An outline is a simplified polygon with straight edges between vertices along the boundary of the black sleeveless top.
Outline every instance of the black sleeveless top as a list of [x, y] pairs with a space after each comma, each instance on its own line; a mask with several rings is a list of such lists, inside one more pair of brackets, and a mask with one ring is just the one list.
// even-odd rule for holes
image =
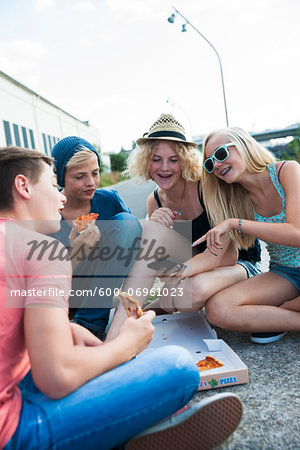
[[[203, 211], [201, 214], [191, 221], [174, 221], [173, 229], [182, 235], [184, 235], [189, 241], [194, 242], [205, 234], [210, 230], [210, 226], [200, 190], [200, 181], [198, 181], [198, 196], [199, 202], [203, 209]], [[199, 244], [195, 247], [197, 253], [202, 253], [206, 248], [206, 242]], [[154, 192], [154, 197], [156, 201], [159, 208], [163, 207], [158, 195], [158, 187]]]
[[[202, 192], [200, 190], [200, 179], [198, 182], [198, 190], [197, 188], [199, 202], [204, 211], [201, 214], [191, 221], [182, 221], [174, 222], [174, 230], [184, 236], [190, 241], [192, 236], [192, 243], [198, 239], [208, 232], [211, 228], [208, 219], [202, 196]], [[239, 254], [238, 258], [245, 261], [249, 261], [253, 263], [261, 261], [261, 247], [258, 239], [256, 239], [254, 245], [247, 250], [239, 250]], [[158, 188], [154, 190], [153, 194], [159, 208], [163, 207], [158, 195]], [[200, 244], [195, 247], [197, 253], [202, 253], [206, 248], [206, 242]], [[190, 222], [192, 222], [192, 229], [190, 233], [190, 227], [186, 223]]]

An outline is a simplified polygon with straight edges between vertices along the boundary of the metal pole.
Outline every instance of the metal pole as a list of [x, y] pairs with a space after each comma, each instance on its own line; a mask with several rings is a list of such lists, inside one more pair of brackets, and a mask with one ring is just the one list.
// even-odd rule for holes
[[223, 73], [222, 65], [221, 60], [219, 54], [216, 49], [213, 45], [196, 27], [185, 17], [173, 6], [173, 8], [177, 14], [181, 16], [186, 22], [188, 24], [209, 44], [214, 51], [218, 59], [220, 71], [222, 86], [223, 97], [225, 113], [226, 121], [226, 125], [228, 128], [229, 124], [228, 118], [227, 105], [225, 91], [225, 87]]

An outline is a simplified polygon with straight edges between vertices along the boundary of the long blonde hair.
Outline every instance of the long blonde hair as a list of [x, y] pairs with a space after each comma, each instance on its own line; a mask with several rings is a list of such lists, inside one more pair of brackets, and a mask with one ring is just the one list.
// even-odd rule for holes
[[[235, 218], [254, 220], [254, 207], [247, 192], [241, 184], [237, 183], [228, 184], [214, 175], [215, 174], [206, 172], [203, 166], [202, 171], [202, 183], [203, 195], [206, 208], [210, 223], [214, 226], [226, 219]], [[245, 164], [247, 170], [251, 173], [256, 173], [263, 172], [268, 164], [275, 162], [275, 158], [272, 153], [262, 146], [248, 133], [244, 130], [238, 127], [232, 127], [212, 131], [205, 139], [203, 147], [203, 162], [206, 158], [206, 147], [208, 143], [213, 137], [220, 136], [228, 138], [229, 142], [234, 143], [236, 148]], [[242, 235], [233, 230], [231, 233], [233, 239], [239, 248], [247, 249], [255, 242], [255, 237], [248, 235]]]
[[[128, 171], [131, 176], [142, 180], [143, 181], [147, 181], [151, 179], [149, 172], [151, 161], [156, 148], [162, 140], [160, 139], [156, 139], [147, 141], [134, 149], [131, 154], [128, 160]], [[179, 158], [182, 172], [182, 177], [187, 181], [195, 181], [199, 179], [201, 174], [201, 155], [199, 151], [192, 146], [177, 141], [163, 140], [168, 143], [177, 154]]]

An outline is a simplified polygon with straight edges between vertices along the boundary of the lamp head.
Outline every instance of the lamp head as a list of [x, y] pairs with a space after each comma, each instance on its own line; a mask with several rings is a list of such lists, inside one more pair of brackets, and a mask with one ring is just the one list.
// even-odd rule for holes
[[174, 23], [175, 18], [175, 14], [173, 12], [170, 17], [167, 19], [169, 23]]

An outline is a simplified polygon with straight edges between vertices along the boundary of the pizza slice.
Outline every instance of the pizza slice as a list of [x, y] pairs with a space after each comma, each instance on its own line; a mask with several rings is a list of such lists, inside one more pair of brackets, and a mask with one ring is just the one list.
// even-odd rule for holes
[[136, 314], [137, 317], [141, 317], [143, 314], [142, 308], [139, 302], [134, 298], [125, 292], [121, 291], [119, 291], [118, 297], [122, 304], [125, 310], [128, 317], [130, 317], [135, 314]]
[[76, 227], [78, 232], [80, 233], [85, 230], [86, 230], [88, 226], [92, 221], [97, 219], [98, 218], [98, 214], [94, 213], [90, 213], [86, 215], [82, 215], [73, 221]]
[[203, 371], [207, 370], [224, 366], [224, 364], [223, 364], [215, 358], [211, 356], [208, 356], [204, 359], [199, 361], [197, 364], [199, 371]]

